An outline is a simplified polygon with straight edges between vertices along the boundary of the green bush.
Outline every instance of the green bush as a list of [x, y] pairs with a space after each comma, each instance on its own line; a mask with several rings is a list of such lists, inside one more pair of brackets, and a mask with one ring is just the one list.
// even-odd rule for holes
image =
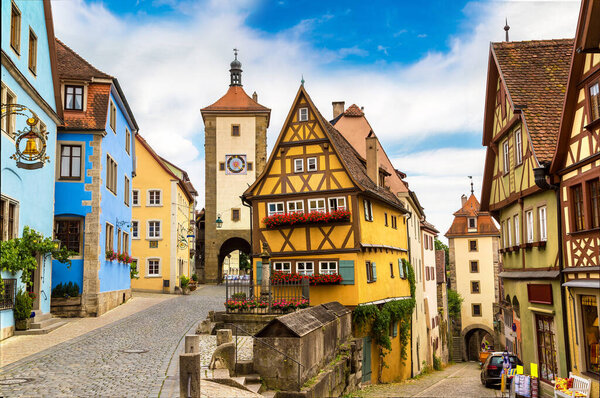
[[54, 298], [60, 298], [79, 297], [79, 287], [77, 283], [70, 282], [66, 284], [60, 283], [52, 290], [51, 296]]
[[53, 298], [60, 298], [64, 297], [65, 292], [65, 288], [62, 282], [61, 282], [52, 289], [51, 296]]
[[460, 319], [461, 306], [463, 299], [459, 293], [451, 289], [448, 289], [448, 296], [447, 294], [448, 302], [448, 309], [450, 317], [456, 319]]
[[196, 273], [193, 273], [191, 278], [194, 282], [198, 282], [198, 277]]
[[24, 290], [20, 290], [16, 296], [14, 308], [14, 316], [17, 321], [21, 320], [25, 320], [30, 318], [33, 305], [33, 298], [29, 294], [29, 293]]
[[242, 292], [237, 292], [239, 293], [234, 293], [231, 297], [232, 299], [237, 300], [245, 300], [246, 298], [246, 293]]
[[433, 355], [433, 369], [437, 371], [442, 370], [442, 364], [440, 358], [439, 358], [435, 355]]
[[180, 278], [181, 288], [183, 289], [187, 287], [190, 281], [190, 279], [184, 275], [181, 275]]

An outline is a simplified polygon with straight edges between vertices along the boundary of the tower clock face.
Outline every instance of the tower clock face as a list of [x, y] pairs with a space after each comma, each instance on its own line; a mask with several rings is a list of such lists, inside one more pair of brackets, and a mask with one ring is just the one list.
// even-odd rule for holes
[[246, 155], [238, 154], [236, 155], [226, 155], [226, 174], [246, 174], [247, 170], [247, 166]]

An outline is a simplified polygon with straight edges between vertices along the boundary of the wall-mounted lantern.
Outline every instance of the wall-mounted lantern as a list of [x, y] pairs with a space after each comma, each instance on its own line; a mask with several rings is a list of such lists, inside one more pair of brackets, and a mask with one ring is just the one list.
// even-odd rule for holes
[[218, 229], [222, 228], [223, 224], [223, 222], [219, 213], [217, 216], [217, 218], [215, 222]]
[[50, 159], [46, 154], [48, 133], [45, 129], [43, 131], [39, 129], [39, 119], [36, 113], [25, 106], [17, 104], [4, 104], [1, 108], [1, 118], [10, 117], [13, 115], [19, 115], [27, 117], [26, 123], [27, 125], [23, 130], [19, 130], [14, 136], [15, 144], [15, 153], [10, 157], [17, 162], [17, 167], [25, 169], [38, 169], [43, 167], [46, 162]]

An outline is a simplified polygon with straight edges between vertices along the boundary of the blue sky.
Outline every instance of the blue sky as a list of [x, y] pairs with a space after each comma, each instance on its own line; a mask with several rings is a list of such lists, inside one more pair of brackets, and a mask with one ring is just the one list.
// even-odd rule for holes
[[490, 42], [504, 39], [504, 18], [508, 18], [511, 40], [525, 40], [573, 37], [579, 8], [579, 1], [359, 1], [173, 0], [103, 1], [73, 0], [52, 2], [57, 36], [101, 70], [119, 78], [144, 136], [157, 152], [187, 170], [202, 196], [204, 180], [203, 125], [199, 109], [212, 103], [226, 92], [229, 82], [228, 70], [234, 46], [239, 48], [244, 71], [243, 80], [246, 93], [259, 92], [259, 102], [273, 109], [267, 138], [270, 146], [274, 143], [303, 75], [309, 93], [325, 117], [332, 117], [331, 101], [340, 101], [365, 107], [366, 116], [396, 167], [408, 174], [407, 180], [425, 208], [427, 219], [445, 233], [452, 220], [451, 213], [459, 207], [461, 194], [469, 191], [468, 175], [474, 175], [476, 194], [480, 192], [485, 150], [481, 146], [485, 83]]

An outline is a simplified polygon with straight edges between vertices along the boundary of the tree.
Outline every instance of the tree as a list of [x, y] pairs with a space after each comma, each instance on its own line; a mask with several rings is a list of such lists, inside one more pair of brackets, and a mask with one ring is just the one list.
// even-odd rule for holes
[[434, 244], [435, 242], [435, 249], [438, 250], [444, 250], [445, 252], [445, 266], [448, 267], [449, 265], [449, 250], [448, 246], [438, 239], [436, 238]]
[[457, 291], [448, 288], [448, 296], [447, 294], [448, 302], [448, 308], [449, 316], [457, 320], [460, 319], [461, 305], [464, 299], [461, 296]]
[[239, 256], [239, 266], [240, 270], [247, 270], [251, 268], [251, 263], [249, 257], [249, 255], [247, 253], [240, 251]]

